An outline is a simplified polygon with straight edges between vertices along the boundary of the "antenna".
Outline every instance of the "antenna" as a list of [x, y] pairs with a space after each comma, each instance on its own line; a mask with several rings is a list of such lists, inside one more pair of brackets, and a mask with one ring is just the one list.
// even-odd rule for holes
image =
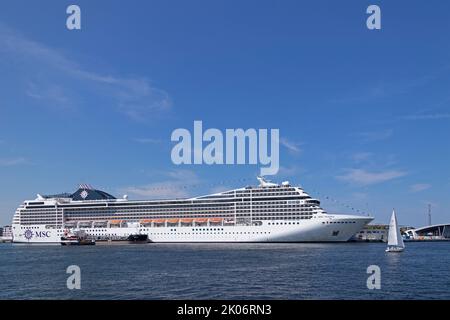
[[429, 204], [428, 207], [428, 224], [430, 227], [432, 223], [431, 218], [431, 204]]

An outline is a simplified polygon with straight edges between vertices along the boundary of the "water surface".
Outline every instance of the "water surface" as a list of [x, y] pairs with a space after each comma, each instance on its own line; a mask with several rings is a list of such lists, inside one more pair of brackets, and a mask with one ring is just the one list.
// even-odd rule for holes
[[[88, 246], [76, 247], [0, 244], [0, 299], [450, 299], [450, 242], [408, 243], [405, 252], [398, 254], [385, 254], [385, 245], [380, 243], [306, 244], [158, 244], [115, 246]], [[78, 265], [81, 269], [81, 290], [68, 290], [66, 284], [67, 277], [66, 268], [70, 265]], [[368, 290], [366, 284], [368, 276], [366, 272], [369, 265], [378, 265], [381, 269], [381, 290]]]

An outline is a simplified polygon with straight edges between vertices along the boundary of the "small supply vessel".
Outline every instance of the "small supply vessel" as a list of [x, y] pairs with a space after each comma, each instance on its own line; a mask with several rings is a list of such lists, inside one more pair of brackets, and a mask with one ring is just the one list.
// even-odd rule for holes
[[70, 245], [95, 245], [95, 241], [91, 239], [84, 239], [74, 238], [68, 237], [70, 238], [62, 237], [61, 240], [61, 245], [65, 246]]
[[389, 226], [388, 242], [388, 246], [387, 247], [386, 252], [401, 252], [403, 251], [405, 247], [402, 236], [400, 230], [398, 226], [397, 219], [395, 212], [395, 210], [393, 210]]
[[66, 230], [63, 237], [61, 237], [61, 245], [95, 245], [95, 240], [87, 238], [83, 233], [72, 233], [67, 230]]

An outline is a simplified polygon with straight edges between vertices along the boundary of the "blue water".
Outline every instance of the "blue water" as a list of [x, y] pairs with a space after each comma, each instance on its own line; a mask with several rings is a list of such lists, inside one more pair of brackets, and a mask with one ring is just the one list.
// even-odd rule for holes
[[[405, 252], [398, 254], [385, 254], [385, 245], [380, 243], [309, 244], [150, 244], [146, 245], [69, 247], [55, 246], [35, 246], [0, 244], [0, 299], [450, 299], [450, 242], [408, 243]], [[81, 269], [81, 290], [68, 290], [66, 284], [67, 276], [66, 269], [69, 265], [78, 265]], [[368, 290], [366, 283], [369, 276], [366, 272], [369, 265], [378, 265], [381, 269], [381, 290]]]

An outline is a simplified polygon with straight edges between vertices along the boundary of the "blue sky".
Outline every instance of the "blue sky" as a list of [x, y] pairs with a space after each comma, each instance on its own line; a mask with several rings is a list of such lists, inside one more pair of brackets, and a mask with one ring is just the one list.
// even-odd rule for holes
[[[392, 208], [396, 207], [400, 223], [418, 226], [426, 224], [427, 203], [433, 204], [433, 223], [450, 222], [450, 155], [448, 144], [450, 133], [450, 26], [448, 1], [429, 1], [425, 3], [401, 1], [248, 1], [34, 1], [2, 1], [0, 18], [0, 224], [10, 223], [15, 208], [25, 199], [34, 198], [36, 193], [72, 192], [79, 183], [88, 183], [117, 195], [126, 193], [132, 198], [147, 198], [195, 195], [254, 183], [260, 168], [251, 165], [217, 166], [172, 164], [170, 135], [175, 128], [192, 129], [194, 120], [202, 120], [205, 128], [279, 128], [281, 138], [279, 174], [271, 179], [302, 185], [330, 212], [370, 212], [378, 222], [388, 222]], [[82, 31], [68, 31], [65, 26], [67, 5], [77, 3], [82, 9]], [[366, 28], [366, 7], [378, 3], [382, 13], [382, 30], [371, 31]]]

